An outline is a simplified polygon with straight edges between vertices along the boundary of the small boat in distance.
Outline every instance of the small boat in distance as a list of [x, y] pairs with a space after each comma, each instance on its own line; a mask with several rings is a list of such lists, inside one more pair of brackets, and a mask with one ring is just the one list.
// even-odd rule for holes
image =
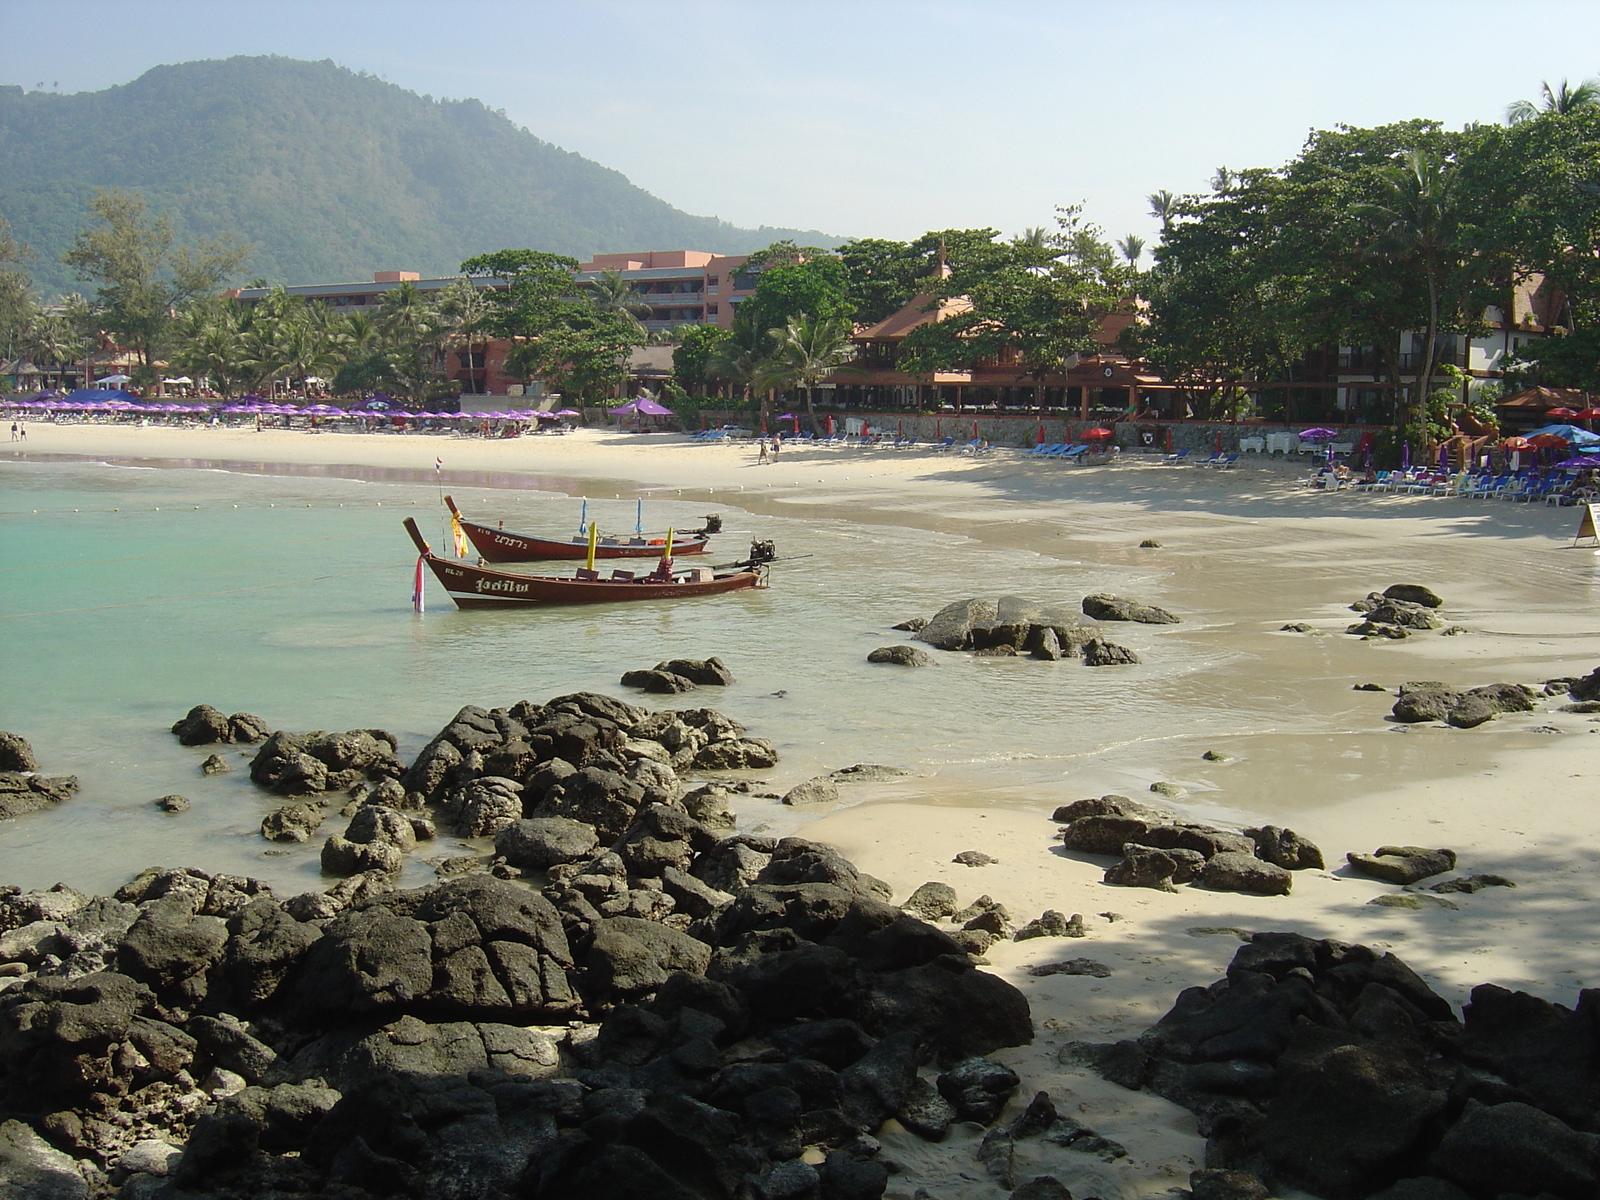
[[461, 609], [521, 607], [696, 597], [767, 586], [767, 565], [776, 556], [771, 541], [752, 542], [750, 559], [720, 569], [704, 567], [675, 569], [665, 556], [654, 572], [642, 575], [616, 569], [608, 575], [582, 567], [571, 577], [537, 576], [467, 564], [436, 556], [411, 517], [403, 522], [423, 560], [456, 604]]
[[[449, 495], [444, 500], [452, 515], [484, 561], [492, 563], [550, 560], [577, 560], [587, 558], [589, 538], [581, 534], [568, 539], [553, 539], [515, 533], [466, 520]], [[631, 539], [601, 537], [595, 545], [595, 556], [602, 559], [659, 557], [665, 548], [665, 539], [637, 536]], [[721, 531], [721, 517], [713, 513], [705, 518], [706, 524], [699, 530], [675, 536], [671, 550], [672, 556], [705, 553], [710, 536]]]

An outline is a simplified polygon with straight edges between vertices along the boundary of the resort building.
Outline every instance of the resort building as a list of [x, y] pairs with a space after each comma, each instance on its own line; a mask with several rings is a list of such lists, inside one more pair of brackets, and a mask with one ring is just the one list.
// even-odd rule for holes
[[651, 309], [649, 315], [640, 317], [648, 331], [666, 330], [685, 324], [712, 324], [732, 329], [735, 306], [755, 292], [756, 278], [743, 270], [749, 256], [721, 256], [699, 251], [676, 250], [632, 252], [597, 255], [579, 268], [578, 281], [586, 282], [605, 272], [616, 272], [633, 285], [634, 294]]
[[[723, 256], [701, 251], [678, 250], [632, 252], [598, 255], [580, 267], [574, 279], [581, 285], [592, 281], [604, 272], [619, 272], [650, 311], [639, 318], [647, 331], [656, 332], [687, 324], [714, 324], [731, 329], [735, 306], [755, 291], [755, 278], [742, 270], [749, 256]], [[459, 276], [427, 278], [412, 270], [376, 271], [371, 282], [290, 285], [284, 289], [289, 295], [313, 299], [342, 312], [376, 311], [385, 294], [407, 283], [422, 292], [434, 292], [456, 283]], [[462, 395], [505, 395], [521, 381], [504, 370], [511, 344], [508, 340], [496, 338], [450, 351], [445, 374], [460, 385]], [[229, 292], [240, 303], [257, 303], [274, 289], [257, 287]], [[506, 287], [504, 279], [486, 278], [473, 280], [476, 286], [490, 290]]]
[[882, 321], [854, 333], [858, 357], [829, 378], [837, 404], [866, 409], [1001, 408], [1038, 408], [1067, 410], [1086, 420], [1094, 416], [1144, 412], [1157, 413], [1170, 408], [1173, 388], [1142, 365], [1113, 350], [1120, 335], [1135, 318], [1131, 312], [1106, 316], [1094, 340], [1103, 348], [1096, 354], [1078, 356], [1061, 371], [1038, 375], [1028, 369], [1016, 351], [1008, 349], [965, 368], [920, 375], [908, 374], [899, 363], [906, 339], [915, 329], [970, 311], [970, 303], [963, 297], [940, 298], [923, 292]]

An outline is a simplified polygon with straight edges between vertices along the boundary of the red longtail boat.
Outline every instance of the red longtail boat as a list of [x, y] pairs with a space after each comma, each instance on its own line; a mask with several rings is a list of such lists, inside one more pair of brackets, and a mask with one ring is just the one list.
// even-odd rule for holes
[[[483, 560], [493, 563], [551, 560], [579, 560], [587, 558], [588, 540], [585, 534], [562, 540], [514, 533], [464, 519], [451, 496], [445, 496], [445, 503]], [[603, 537], [596, 542], [595, 555], [596, 559], [641, 558], [660, 557], [665, 547], [665, 537], [648, 538], [642, 536], [629, 539]], [[712, 514], [706, 518], [707, 525], [700, 530], [673, 535], [672, 556], [704, 553], [711, 535], [721, 531], [721, 517]]]
[[425, 563], [456, 604], [461, 609], [498, 608], [684, 598], [766, 587], [767, 565], [775, 557], [771, 542], [752, 542], [750, 559], [720, 569], [699, 567], [676, 570], [665, 557], [655, 571], [643, 576], [618, 569], [607, 574], [580, 568], [573, 577], [537, 576], [473, 565], [435, 556], [412, 518], [403, 522]]

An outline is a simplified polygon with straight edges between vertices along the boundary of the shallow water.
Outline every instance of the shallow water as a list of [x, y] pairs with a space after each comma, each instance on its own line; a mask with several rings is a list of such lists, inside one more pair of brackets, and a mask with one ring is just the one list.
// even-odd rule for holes
[[[694, 497], [650, 499], [646, 524], [690, 529], [715, 508], [731, 532], [714, 544], [713, 562], [740, 556], [748, 535], [774, 539], [783, 555], [770, 589], [687, 602], [473, 613], [456, 611], [430, 578], [427, 613], [410, 611], [412, 554], [399, 520], [414, 514], [437, 546], [445, 544], [436, 483], [372, 470], [369, 480], [321, 473], [0, 461], [0, 726], [30, 738], [46, 772], [78, 774], [84, 790], [60, 809], [0, 825], [0, 882], [110, 889], [152, 862], [249, 873], [295, 892], [320, 885], [316, 846], [276, 847], [259, 838], [259, 820], [278, 803], [250, 785], [239, 749], [225, 750], [237, 769], [208, 779], [197, 768], [211, 748], [183, 749], [166, 730], [194, 703], [256, 713], [286, 730], [388, 727], [407, 758], [464, 703], [497, 706], [584, 689], [623, 694], [618, 675], [668, 657], [721, 655], [738, 682], [666, 702], [717, 707], [776, 743], [784, 759], [761, 790], [780, 791], [820, 771], [865, 761], [910, 768], [915, 777], [868, 793], [972, 804], [1042, 805], [1109, 790], [1135, 792], [1162, 778], [1185, 784], [1189, 810], [1218, 819], [1281, 818], [1376, 781], [1471, 764], [1493, 750], [1537, 739], [1505, 726], [1495, 743], [1397, 733], [1382, 723], [1386, 699], [1349, 691], [1368, 672], [1417, 677], [1387, 646], [1273, 633], [1284, 620], [1307, 619], [1342, 628], [1347, 601], [1423, 565], [1457, 586], [1462, 619], [1505, 611], [1508, 593], [1523, 607], [1532, 663], [1569, 655], [1593, 627], [1583, 619], [1563, 631], [1559, 615], [1593, 602], [1593, 563], [1547, 565], [1488, 537], [1381, 551], [1337, 519], [1299, 532], [1254, 523], [1248, 512], [1171, 511], [1154, 518], [1203, 542], [1154, 555], [1130, 550], [1149, 510], [1004, 502], [944, 511], [910, 501], [893, 513], [748, 501], [748, 511]], [[923, 672], [864, 663], [871, 648], [909, 639], [889, 626], [963, 596], [1009, 593], [1072, 604], [1093, 591], [1126, 592], [1185, 613], [1182, 626], [1115, 626], [1107, 635], [1142, 654], [1143, 665], [1108, 669], [948, 654]], [[483, 478], [450, 481], [467, 514], [530, 532], [577, 530], [582, 490], [604, 531], [630, 532], [635, 510], [627, 488], [546, 479], [541, 490]], [[752, 797], [739, 806], [745, 827], [794, 828], [803, 815]], [[447, 838], [408, 867], [408, 883], [432, 878], [424, 859], [461, 850]], [[166, 816], [151, 801], [174, 791], [193, 801], [189, 813]], [[1199, 752], [1224, 745], [1237, 762], [1207, 764]]]

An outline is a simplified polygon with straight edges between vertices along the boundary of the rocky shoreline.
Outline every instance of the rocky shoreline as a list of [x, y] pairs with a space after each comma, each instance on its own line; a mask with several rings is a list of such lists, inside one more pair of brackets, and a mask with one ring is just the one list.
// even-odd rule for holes
[[[927, 882], [895, 906], [892, 890], [822, 843], [735, 833], [726, 800], [749, 782], [718, 773], [773, 765], [773, 747], [715, 709], [652, 711], [591, 692], [497, 709], [465, 708], [407, 764], [383, 729], [295, 735], [198, 705], [172, 730], [186, 746], [256, 745], [251, 780], [287, 802], [262, 824], [268, 839], [322, 842], [329, 889], [282, 897], [257, 879], [153, 867], [107, 897], [66, 889], [0, 893], [0, 1192], [53, 1197], [568, 1197], [859, 1200], [923, 1192], [881, 1140], [887, 1134], [962, 1145], [985, 1195], [1061, 1200], [1087, 1164], [1129, 1154], [990, 1055], [1033, 1041], [1035, 1016], [1024, 991], [982, 968], [996, 940], [1086, 937], [1083, 917], [1050, 910], [1018, 927], [1002, 904]], [[1480, 987], [1462, 1020], [1393, 954], [1291, 934], [1255, 933], [1217, 985], [1186, 990], [1170, 1013], [1137, 1040], [1068, 1046], [1061, 1057], [1191, 1109], [1209, 1140], [1206, 1165], [1189, 1179], [1194, 1200], [1256, 1200], [1285, 1185], [1337, 1200], [1491, 1200], [1512, 1191], [1517, 1170], [1552, 1197], [1591, 1197], [1600, 1156], [1600, 1054], [1588, 997], [1572, 1012], [1525, 994]], [[1170, 891], [1178, 884], [1281, 896], [1295, 871], [1324, 868], [1322, 850], [1287, 829], [1217, 830], [1114, 795], [1057, 809], [1063, 849], [1106, 861], [1105, 882]], [[1347, 857], [1353, 869], [1407, 888], [1391, 898], [1450, 905], [1439, 893], [1510, 881], [1487, 875], [1411, 888], [1457, 867], [1451, 850], [1383, 846]], [[494, 841], [493, 853], [434, 857], [439, 883], [397, 889], [399, 868], [442, 829]], [[892, 768], [854, 767], [808, 781], [789, 802]], [[30, 791], [37, 767], [25, 741], [0, 734], [0, 747]], [[1026, 974], [1107, 976], [1103, 963], [1078, 957], [1031, 967]], [[955, 862], [995, 870], [990, 856], [968, 850]], [[666, 674], [688, 680], [698, 664], [675, 659]], [[335, 813], [348, 819], [342, 833], [320, 830]]]

